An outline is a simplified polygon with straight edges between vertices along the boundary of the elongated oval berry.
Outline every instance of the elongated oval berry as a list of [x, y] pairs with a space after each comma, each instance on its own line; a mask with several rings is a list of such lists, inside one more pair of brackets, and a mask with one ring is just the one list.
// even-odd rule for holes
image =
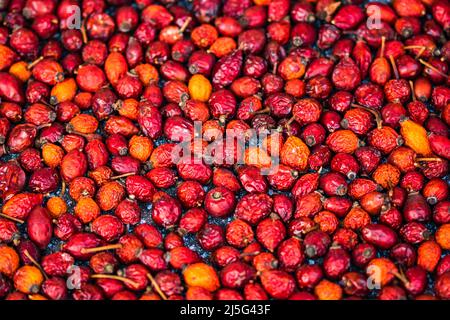
[[388, 249], [392, 247], [397, 243], [398, 239], [396, 234], [393, 230], [386, 226], [379, 224], [370, 224], [363, 228], [361, 231], [362, 236], [364, 240], [380, 248], [384, 249]]
[[50, 242], [53, 232], [53, 228], [50, 215], [46, 209], [37, 205], [30, 213], [27, 220], [27, 229], [30, 239], [38, 245], [42, 249], [46, 248]]
[[426, 131], [423, 127], [409, 119], [400, 119], [401, 133], [405, 140], [405, 144], [411, 148], [417, 153], [423, 156], [429, 156], [433, 153], [427, 136]]

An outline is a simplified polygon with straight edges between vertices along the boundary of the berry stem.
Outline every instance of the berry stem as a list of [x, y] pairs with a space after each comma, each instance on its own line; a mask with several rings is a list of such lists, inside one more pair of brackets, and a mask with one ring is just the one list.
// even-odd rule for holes
[[394, 73], [394, 74], [397, 80], [399, 79], [399, 74], [395, 61], [394, 57], [391, 55], [390, 54], [389, 59], [390, 60]]
[[384, 57], [385, 45], [385, 36], [382, 36], [381, 41], [380, 57], [380, 58]]
[[442, 161], [442, 159], [437, 157], [430, 157], [426, 158], [416, 158], [416, 161], [419, 162], [427, 162]]
[[24, 255], [39, 269], [45, 278], [46, 279], [48, 279], [48, 277], [47, 275], [40, 264], [34, 259], [28, 251], [29, 250], [24, 250]]
[[444, 73], [440, 70], [435, 67], [422, 59], [419, 59], [419, 62], [435, 72], [442, 76], [446, 78], [450, 77]]
[[66, 191], [66, 184], [65, 180], [62, 179], [61, 189], [60, 196], [64, 196], [64, 195]]
[[180, 28], [179, 31], [180, 34], [182, 34], [186, 29], [189, 25], [192, 20], [192, 18], [190, 17], [188, 17]]
[[270, 109], [268, 106], [267, 108], [261, 109], [253, 112], [253, 114], [259, 114], [270, 113]]
[[100, 274], [92, 274], [94, 275], [89, 276], [94, 279], [111, 279], [121, 281], [125, 283], [127, 283], [135, 287], [138, 287], [139, 285], [138, 283], [132, 280], [125, 277], [120, 276], [116, 275]]
[[130, 173], [125, 173], [120, 175], [114, 176], [111, 177], [110, 180], [115, 180], [130, 176], [136, 175], [136, 173], [134, 172], [128, 172]]
[[167, 300], [167, 296], [162, 291], [159, 286], [158, 284], [151, 274], [152, 273], [147, 273], [147, 276], [156, 292], [158, 293], [163, 300]]
[[402, 282], [402, 283], [407, 284], [409, 283], [409, 281], [406, 277], [406, 276], [396, 271], [390, 271], [391, 275], [392, 274]]
[[16, 218], [12, 217], [8, 215], [1, 213], [0, 214], [1, 218], [2, 217], [18, 223], [21, 224], [22, 224], [26, 221]]
[[83, 43], [86, 44], [88, 41], [87, 33], [86, 31], [85, 20], [83, 20], [81, 26], [81, 31]]
[[360, 108], [365, 110], [368, 111], [374, 115], [378, 130], [382, 128], [382, 120], [381, 116], [378, 111], [374, 110], [370, 108], [366, 107], [356, 104], [353, 103], [351, 106], [355, 108]]
[[41, 56], [39, 57], [27, 65], [27, 69], [29, 70], [31, 69], [37, 64], [44, 59], [44, 56]]
[[412, 80], [409, 81], [409, 82], [411, 90], [412, 98], [412, 99], [415, 103], [416, 99], [414, 89], [414, 84]]
[[103, 251], [110, 250], [118, 249], [122, 248], [122, 244], [110, 244], [112, 245], [107, 245], [98, 247], [90, 248], [82, 248], [81, 251], [82, 254], [94, 253]]

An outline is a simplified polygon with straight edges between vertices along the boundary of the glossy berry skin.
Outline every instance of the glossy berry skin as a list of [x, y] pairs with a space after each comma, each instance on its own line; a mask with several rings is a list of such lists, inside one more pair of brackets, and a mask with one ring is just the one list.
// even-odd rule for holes
[[323, 256], [326, 252], [331, 241], [326, 233], [319, 231], [312, 231], [306, 235], [305, 240], [304, 246], [306, 255], [311, 258]]
[[[450, 57], [448, 0], [394, 0], [386, 3], [357, 0], [338, 2], [327, 0], [295, 2], [287, 0], [193, 0], [189, 5], [173, 0], [94, 0], [78, 1], [1, 0], [0, 65], [0, 300], [353, 300], [450, 299], [450, 225], [448, 171], [449, 154], [450, 96], [448, 73]], [[73, 6], [79, 7], [80, 19], [73, 20]]]
[[375, 225], [371, 224], [373, 225], [369, 225], [362, 229], [362, 237], [369, 243], [373, 244], [378, 247], [384, 249], [388, 249], [397, 243], [398, 239], [396, 233], [391, 229], [387, 227], [380, 225]]
[[205, 203], [205, 208], [209, 214], [215, 217], [223, 217], [229, 215], [234, 208], [235, 204], [235, 198], [233, 193], [227, 189], [222, 187], [218, 187], [208, 192], [206, 196]]

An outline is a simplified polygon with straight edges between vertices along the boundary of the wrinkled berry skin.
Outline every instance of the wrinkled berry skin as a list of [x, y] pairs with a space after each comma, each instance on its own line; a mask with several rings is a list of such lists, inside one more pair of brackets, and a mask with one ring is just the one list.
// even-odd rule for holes
[[350, 256], [344, 249], [338, 248], [331, 248], [328, 252], [324, 258], [324, 270], [326, 275], [331, 278], [338, 278], [342, 276], [346, 272], [350, 266]]
[[287, 273], [280, 271], [275, 270], [271, 271], [267, 271], [263, 272], [261, 281], [263, 286], [270, 296], [276, 299], [287, 299], [293, 292], [295, 288], [295, 282], [294, 278]]
[[241, 0], [193, 0], [188, 3], [172, 0], [60, 0], [0, 0], [0, 253], [0, 299], [11, 300], [391, 300], [450, 300], [450, 204], [449, 200], [450, 52], [450, 8], [448, 0], [337, 1]]
[[450, 297], [449, 286], [450, 277], [450, 273], [446, 272], [437, 278], [437, 280], [435, 284], [435, 288], [437, 295], [442, 299], [446, 299], [447, 301]]
[[244, 263], [240, 262], [234, 262], [227, 265], [221, 272], [220, 278], [223, 285], [230, 288], [241, 288], [245, 285], [255, 276], [255, 272], [252, 267]]

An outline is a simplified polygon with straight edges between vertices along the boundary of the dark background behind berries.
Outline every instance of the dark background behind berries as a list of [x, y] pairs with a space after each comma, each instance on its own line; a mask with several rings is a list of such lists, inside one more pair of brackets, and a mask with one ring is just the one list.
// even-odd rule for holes
[[[192, 234], [188, 234], [183, 237], [186, 245], [200, 254], [205, 261], [209, 261], [211, 253], [201, 248], [197, 241], [196, 236]], [[164, 236], [168, 233], [167, 229], [160, 227], [153, 223], [150, 213], [152, 207], [152, 203], [144, 204], [140, 201], [139, 202], [142, 212], [141, 223], [150, 223], [158, 227], [158, 228]], [[51, 242], [47, 249], [42, 251], [42, 255], [46, 255], [50, 253], [60, 251], [61, 247], [64, 242], [53, 237]], [[215, 218], [208, 215], [208, 222], [217, 224], [223, 227], [230, 223], [234, 219], [233, 216], [224, 219], [220, 218]], [[72, 212], [75, 202], [67, 192], [62, 196], [68, 206], [68, 212]], [[7, 154], [0, 157], [0, 162], [6, 162], [17, 158], [20, 154]], [[427, 291], [423, 293], [433, 293], [434, 279], [428, 272], [429, 279]], [[192, 11], [192, 3], [189, 1], [177, 1], [176, 4], [183, 6]], [[315, 44], [313, 48], [320, 52], [322, 56], [327, 57], [331, 56], [331, 49], [325, 50], [319, 50]], [[167, 139], [163, 137], [154, 140], [154, 147], [167, 143]], [[285, 192], [272, 189], [269, 184], [269, 195], [279, 193], [291, 196], [291, 192]], [[316, 264], [322, 264], [322, 258], [317, 259], [308, 259], [303, 263]], [[433, 234], [436, 230], [436, 223], [430, 222], [425, 225]], [[171, 196], [176, 197], [176, 186], [164, 190]], [[105, 12], [111, 16], [115, 15], [116, 7], [108, 7]], [[389, 256], [389, 250], [378, 250], [378, 256]], [[237, 199], [241, 199], [246, 193], [242, 188], [236, 195]], [[374, 298], [378, 295], [378, 290], [371, 290], [368, 298]], [[375, 1], [365, 1], [360, 5], [363, 6], [367, 3], [374, 2], [391, 3], [387, 0], [379, 0]], [[429, 100], [425, 103], [431, 113], [436, 113]], [[317, 29], [323, 24], [322, 20], [316, 19], [314, 24]], [[26, 223], [20, 226], [21, 233], [26, 236]], [[212, 182], [204, 187], [205, 193], [213, 188]], [[88, 265], [88, 261], [76, 261], [75, 265]], [[104, 122], [96, 132], [104, 136], [103, 128]], [[448, 173], [443, 179], [450, 185], [450, 176]], [[125, 232], [132, 232], [134, 227], [126, 224], [127, 228]], [[49, 195], [52, 196], [60, 196], [61, 189]], [[352, 265], [350, 271], [355, 270], [361, 272], [362, 270]], [[323, 168], [322, 173], [328, 172], [330, 168]], [[110, 211], [104, 212], [101, 214], [112, 214], [114, 210]], [[165, 80], [160, 80], [160, 87], [164, 84]], [[61, 36], [58, 33], [53, 37], [57, 39]], [[366, 77], [361, 83], [369, 82]], [[443, 256], [450, 253], [443, 250]], [[92, 114], [91, 110], [82, 112]], [[428, 12], [426, 17], [430, 18], [431, 14]], [[378, 221], [372, 217], [372, 222]], [[385, 157], [382, 162], [386, 162]], [[297, 1], [290, 1], [294, 3]]]

